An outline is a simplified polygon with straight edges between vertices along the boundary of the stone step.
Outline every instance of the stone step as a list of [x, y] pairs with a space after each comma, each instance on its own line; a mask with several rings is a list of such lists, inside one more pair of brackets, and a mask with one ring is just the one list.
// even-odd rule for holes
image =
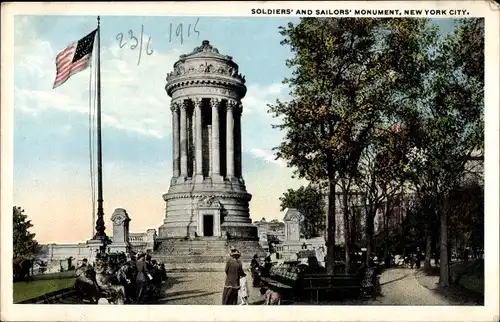
[[169, 239], [159, 239], [160, 245], [152, 254], [153, 258], [165, 264], [167, 270], [172, 271], [223, 271], [230, 251], [230, 247], [235, 247], [240, 251], [242, 255], [240, 259], [244, 264], [244, 268], [248, 268], [252, 257], [257, 252], [261, 257], [265, 254], [260, 246], [254, 241], [244, 241], [232, 240], [228, 241], [223, 239], [199, 237], [201, 238], [193, 240]]
[[228, 256], [228, 254], [224, 252], [215, 252], [201, 251], [199, 252], [194, 251], [190, 252], [176, 252], [160, 254], [155, 254], [154, 257], [156, 258], [166, 256], [172, 256], [170, 257], [177, 256], [225, 256], [223, 257]]
[[155, 259], [162, 262], [166, 264], [177, 263], [226, 263], [228, 256], [199, 255], [196, 256], [192, 255], [190, 256], [155, 256]]

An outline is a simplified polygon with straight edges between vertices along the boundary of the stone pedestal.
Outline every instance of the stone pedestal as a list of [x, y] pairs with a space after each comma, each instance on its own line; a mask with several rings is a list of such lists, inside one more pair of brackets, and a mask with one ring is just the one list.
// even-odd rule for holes
[[113, 222], [113, 239], [112, 243], [108, 247], [110, 253], [129, 253], [131, 250], [131, 245], [129, 241], [129, 223], [131, 220], [127, 213], [125, 209], [117, 208], [111, 217], [111, 221]]
[[292, 208], [286, 210], [284, 218], [285, 228], [285, 239], [290, 242], [299, 241], [300, 239], [300, 230], [301, 222], [303, 218], [302, 214], [297, 210]]
[[102, 247], [106, 246], [104, 241], [102, 240], [96, 240], [92, 239], [87, 241], [87, 245], [89, 252], [88, 258], [88, 262], [92, 264], [94, 263]]
[[157, 236], [156, 229], [147, 229], [146, 234], [146, 240], [145, 238], [146, 244], [146, 250], [147, 252], [152, 251], [154, 250], [156, 238]]

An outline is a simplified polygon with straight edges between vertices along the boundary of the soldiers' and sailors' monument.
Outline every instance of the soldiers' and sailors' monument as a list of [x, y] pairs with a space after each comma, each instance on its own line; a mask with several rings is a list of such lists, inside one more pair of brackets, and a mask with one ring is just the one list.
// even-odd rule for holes
[[163, 197], [166, 203], [166, 212], [164, 223], [159, 229], [158, 241], [165, 243], [171, 239], [231, 240], [238, 244], [245, 241], [246, 248], [252, 245], [258, 248], [257, 228], [252, 224], [249, 214], [249, 203], [251, 196], [246, 190], [242, 174], [241, 153], [241, 125], [242, 105], [241, 100], [246, 94], [245, 78], [239, 73], [237, 64], [233, 61], [231, 56], [223, 55], [206, 40], [189, 54], [181, 55], [179, 60], [174, 64], [174, 71], [167, 75], [166, 91], [171, 98], [173, 151], [173, 175], [168, 192]]

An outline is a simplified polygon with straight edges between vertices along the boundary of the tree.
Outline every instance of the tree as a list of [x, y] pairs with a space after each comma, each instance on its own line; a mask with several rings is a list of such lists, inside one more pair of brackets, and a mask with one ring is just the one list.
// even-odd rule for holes
[[324, 18], [304, 18], [296, 25], [289, 23], [287, 27], [281, 27], [280, 32], [285, 38], [281, 43], [289, 46], [295, 56], [287, 61], [287, 66], [293, 69], [292, 77], [284, 81], [291, 89], [292, 101], [284, 103], [279, 101], [274, 105], [270, 105], [270, 113], [281, 119], [281, 124], [273, 126], [284, 131], [285, 137], [282, 143], [276, 148], [277, 152], [276, 157], [287, 160], [287, 165], [296, 169], [295, 174], [313, 183], [326, 182], [328, 194], [327, 239], [327, 272], [333, 273], [335, 234], [335, 203], [337, 179], [349, 177], [351, 172], [355, 169], [361, 154], [376, 124], [380, 119], [380, 109], [384, 107], [384, 91], [393, 80], [387, 77], [387, 69], [378, 38], [382, 37], [386, 20], [380, 19]]
[[448, 224], [451, 208], [451, 193], [461, 186], [466, 164], [473, 153], [484, 149], [483, 111], [484, 107], [484, 19], [476, 19], [457, 20], [455, 32], [439, 42], [432, 54], [432, 71], [423, 78], [428, 94], [422, 97], [415, 106], [421, 129], [416, 145], [416, 156], [412, 161], [413, 180], [420, 193], [421, 197], [425, 197], [434, 211], [434, 218], [440, 227], [440, 285], [449, 285], [449, 247]]
[[36, 253], [37, 248], [38, 244], [35, 238], [35, 234], [29, 232], [29, 228], [33, 227], [31, 220], [26, 219], [28, 218], [23, 209], [20, 207], [13, 206], [13, 255], [14, 259], [19, 258], [32, 259]]
[[325, 228], [325, 212], [324, 214], [325, 207], [324, 196], [321, 190], [313, 185], [309, 185], [306, 187], [302, 186], [296, 190], [290, 189], [280, 197], [281, 205], [281, 211], [287, 208], [295, 208], [303, 215], [303, 221], [301, 224], [301, 234], [307, 239], [320, 236]]

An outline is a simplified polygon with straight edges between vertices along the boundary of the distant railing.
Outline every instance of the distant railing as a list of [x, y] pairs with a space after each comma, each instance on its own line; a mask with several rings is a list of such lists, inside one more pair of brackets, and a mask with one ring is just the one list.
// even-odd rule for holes
[[133, 236], [135, 235], [130, 236], [129, 234], [129, 241], [132, 242], [143, 242], [145, 239], [145, 235], [137, 235]]

